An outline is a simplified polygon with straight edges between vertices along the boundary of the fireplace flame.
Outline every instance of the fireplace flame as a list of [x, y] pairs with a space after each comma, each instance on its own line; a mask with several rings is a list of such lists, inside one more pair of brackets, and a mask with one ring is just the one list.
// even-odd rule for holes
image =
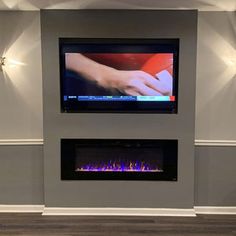
[[82, 171], [87, 172], [85, 171], [92, 172], [163, 172], [162, 168], [159, 167], [157, 163], [153, 164], [149, 163], [145, 163], [144, 161], [131, 161], [127, 162], [123, 161], [113, 161], [115, 162], [110, 161], [107, 163], [98, 163], [79, 165], [76, 169], [76, 171]]

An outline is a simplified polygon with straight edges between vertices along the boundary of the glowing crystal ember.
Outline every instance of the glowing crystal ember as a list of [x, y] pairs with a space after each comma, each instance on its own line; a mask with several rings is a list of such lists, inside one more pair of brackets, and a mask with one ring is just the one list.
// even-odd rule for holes
[[123, 161], [113, 161], [115, 162], [110, 161], [107, 163], [98, 163], [79, 165], [76, 169], [76, 171], [93, 172], [162, 172], [164, 171], [160, 168], [159, 168], [157, 163], [146, 163], [143, 161], [129, 161], [131, 162]]

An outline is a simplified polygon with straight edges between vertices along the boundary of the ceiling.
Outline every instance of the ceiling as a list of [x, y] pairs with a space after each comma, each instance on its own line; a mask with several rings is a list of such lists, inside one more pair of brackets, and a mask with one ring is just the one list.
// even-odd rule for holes
[[197, 9], [201, 11], [236, 11], [236, 0], [0, 0], [0, 10], [28, 10], [51, 9]]

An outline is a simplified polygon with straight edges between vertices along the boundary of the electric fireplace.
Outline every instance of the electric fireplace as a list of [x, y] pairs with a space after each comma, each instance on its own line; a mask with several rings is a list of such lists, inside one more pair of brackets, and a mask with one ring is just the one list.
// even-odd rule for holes
[[178, 144], [177, 140], [131, 139], [61, 139], [61, 179], [64, 180], [160, 180], [177, 181], [177, 148]]

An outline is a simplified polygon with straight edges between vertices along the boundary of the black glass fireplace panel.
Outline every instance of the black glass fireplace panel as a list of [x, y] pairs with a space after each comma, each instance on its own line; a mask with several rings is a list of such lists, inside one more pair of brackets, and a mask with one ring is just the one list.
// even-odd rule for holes
[[144, 140], [136, 139], [61, 139], [61, 179], [64, 180], [160, 180], [177, 181], [177, 164], [178, 144], [178, 140], [152, 140], [146, 139]]

